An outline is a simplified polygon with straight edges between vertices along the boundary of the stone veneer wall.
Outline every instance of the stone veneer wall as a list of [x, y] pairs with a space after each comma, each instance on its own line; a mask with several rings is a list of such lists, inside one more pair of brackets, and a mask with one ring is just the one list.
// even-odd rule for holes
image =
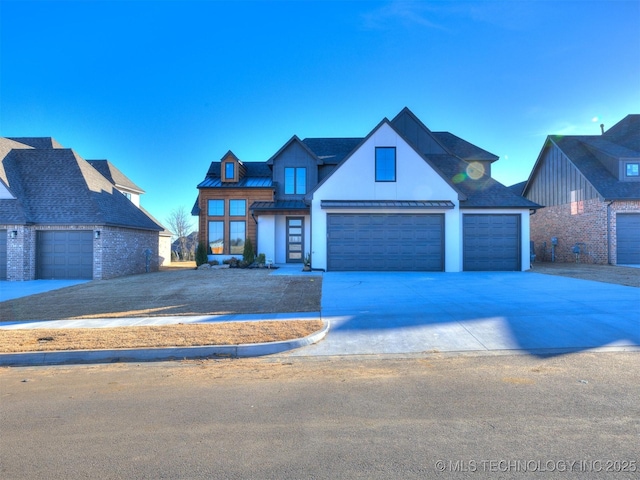
[[[579, 202], [574, 202], [557, 206], [547, 207], [537, 210], [536, 214], [530, 217], [531, 225], [530, 232], [531, 240], [535, 242], [536, 261], [551, 261], [551, 237], [558, 237], [558, 245], [555, 249], [555, 262], [576, 262], [576, 257], [572, 250], [576, 243], [582, 243], [581, 248], [586, 250], [586, 254], [582, 253], [579, 260], [581, 263], [616, 264], [616, 213], [625, 212], [640, 212], [640, 202], [612, 202], [608, 208], [608, 203], [595, 199]], [[610, 228], [611, 236], [607, 235]]]

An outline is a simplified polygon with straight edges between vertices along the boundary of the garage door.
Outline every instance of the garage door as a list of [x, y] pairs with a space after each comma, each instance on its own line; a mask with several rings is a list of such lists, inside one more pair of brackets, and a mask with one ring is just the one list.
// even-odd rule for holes
[[0, 230], [0, 280], [6, 280], [7, 278], [7, 230]]
[[37, 243], [36, 247], [37, 257], [37, 278], [42, 279], [93, 279], [93, 233], [89, 231], [38, 231], [37, 236]]
[[521, 271], [520, 254], [520, 215], [490, 215], [468, 214], [463, 216], [463, 270], [468, 271]]
[[328, 270], [336, 271], [444, 271], [444, 215], [439, 214], [427, 215], [401, 214], [396, 215], [384, 214], [327, 214], [328, 241]]
[[640, 214], [617, 214], [616, 219], [616, 227], [617, 245], [616, 249], [617, 255], [617, 264], [622, 265], [640, 264]]

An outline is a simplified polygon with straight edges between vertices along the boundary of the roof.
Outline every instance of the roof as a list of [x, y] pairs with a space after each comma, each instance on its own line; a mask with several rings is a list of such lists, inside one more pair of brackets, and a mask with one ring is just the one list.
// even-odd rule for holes
[[366, 208], [385, 209], [451, 209], [455, 208], [455, 204], [448, 200], [409, 200], [405, 201], [393, 200], [365, 200], [361, 201], [347, 200], [321, 200], [321, 208], [345, 208], [350, 209], [357, 208], [368, 209]]
[[264, 162], [241, 162], [246, 172], [239, 182], [222, 182], [221, 175], [221, 161], [211, 163], [205, 178], [196, 188], [273, 188], [271, 168]]
[[18, 142], [33, 148], [40, 149], [65, 148], [61, 144], [57, 142], [54, 138], [50, 137], [6, 137], [12, 140]]
[[109, 161], [107, 160], [87, 160], [87, 162], [93, 166], [97, 170], [108, 180], [114, 185], [119, 188], [133, 191], [137, 193], [144, 193], [144, 191], [134, 183]]
[[250, 210], [255, 212], [264, 211], [289, 210], [309, 210], [309, 206], [303, 201], [299, 200], [294, 200], [290, 201], [283, 201], [269, 202], [261, 201], [255, 202], [250, 206]]
[[337, 164], [341, 161], [359, 145], [363, 140], [362, 136], [357, 138], [306, 138], [301, 142], [305, 145], [325, 164]]
[[16, 198], [0, 200], [0, 224], [12, 223], [25, 224], [32, 223], [56, 225], [85, 224], [107, 225], [158, 231], [163, 229], [113, 187], [113, 184], [71, 149], [56, 148], [40, 149], [13, 149], [2, 160], [8, 186]]
[[448, 132], [432, 132], [433, 136], [448, 150], [454, 155], [459, 158], [466, 161], [486, 161], [493, 162], [497, 161], [499, 157]]

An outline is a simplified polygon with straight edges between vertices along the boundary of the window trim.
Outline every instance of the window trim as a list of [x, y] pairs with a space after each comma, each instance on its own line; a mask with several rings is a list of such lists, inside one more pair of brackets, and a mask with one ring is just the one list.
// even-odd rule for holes
[[[397, 162], [396, 147], [381, 146], [379, 147], [375, 147], [375, 169], [374, 174], [375, 178], [375, 182], [384, 183], [392, 183], [397, 181]], [[379, 163], [378, 152], [381, 151], [387, 151], [385, 150], [393, 151], [393, 174], [392, 179], [388, 179], [379, 177], [379, 170], [378, 161]], [[380, 161], [384, 160], [381, 157]]]

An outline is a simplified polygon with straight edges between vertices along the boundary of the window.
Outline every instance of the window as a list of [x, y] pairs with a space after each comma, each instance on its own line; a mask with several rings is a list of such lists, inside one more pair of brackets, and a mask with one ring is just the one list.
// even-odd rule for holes
[[396, 151], [395, 147], [376, 147], [375, 152], [375, 182], [396, 182]]
[[626, 166], [626, 176], [629, 177], [636, 177], [640, 176], [640, 168], [639, 170], [640, 164], [638, 163], [627, 163]]
[[285, 194], [306, 194], [306, 168], [300, 168], [286, 167], [285, 170]]
[[208, 232], [209, 246], [212, 254], [222, 254], [224, 250], [224, 223], [220, 221], [210, 221], [208, 227]]
[[230, 216], [246, 216], [246, 200], [242, 199], [243, 200], [235, 200], [233, 199], [229, 201], [229, 206]]
[[224, 214], [224, 200], [208, 200], [208, 215], [211, 216], [223, 216]]
[[233, 180], [235, 176], [235, 172], [234, 163], [230, 162], [224, 163], [225, 167], [225, 179], [228, 180]]
[[243, 254], [246, 235], [245, 232], [245, 221], [231, 221], [230, 224], [230, 233], [229, 237], [230, 239], [230, 254]]

